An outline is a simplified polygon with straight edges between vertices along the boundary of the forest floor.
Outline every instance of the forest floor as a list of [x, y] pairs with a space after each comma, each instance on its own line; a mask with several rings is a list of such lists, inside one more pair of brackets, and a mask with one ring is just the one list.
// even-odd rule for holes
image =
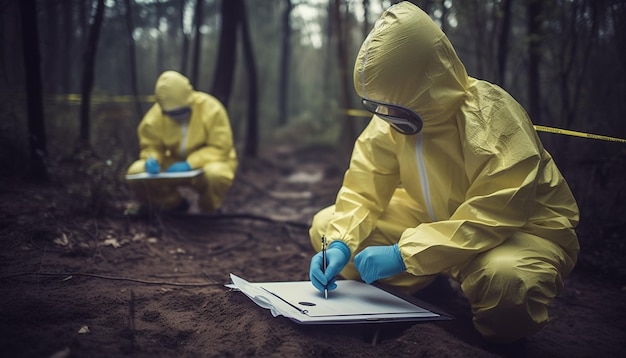
[[[277, 148], [266, 152], [259, 159], [243, 161], [221, 214], [157, 215], [143, 220], [123, 215], [130, 198], [109, 198], [97, 216], [93, 214], [95, 187], [90, 185], [91, 200], [80, 193], [68, 178], [43, 187], [12, 179], [1, 179], [0, 200], [0, 355], [7, 357], [211, 357], [216, 356], [361, 357], [486, 357], [508, 355], [483, 342], [471, 324], [471, 314], [464, 298], [452, 290], [429, 289], [418, 297], [454, 316], [455, 320], [425, 323], [394, 323], [358, 325], [300, 325], [283, 317], [274, 317], [241, 293], [225, 288], [231, 272], [252, 282], [308, 280], [309, 258], [314, 254], [308, 239], [308, 226], [314, 213], [333, 202], [346, 165], [327, 149], [294, 150]], [[532, 357], [613, 357], [626, 355], [626, 286], [621, 281], [578, 266], [567, 280], [564, 292], [550, 304], [551, 320], [542, 331], [528, 338], [525, 346], [509, 355]]]

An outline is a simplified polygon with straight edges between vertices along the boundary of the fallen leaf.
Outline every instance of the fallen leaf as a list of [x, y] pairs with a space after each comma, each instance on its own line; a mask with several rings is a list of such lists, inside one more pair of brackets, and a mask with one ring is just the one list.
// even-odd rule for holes
[[69, 245], [69, 240], [66, 234], [64, 233], [63, 232], [62, 236], [53, 240], [54, 243], [60, 246], [65, 246]]
[[137, 233], [139, 234], [135, 234], [131, 240], [134, 242], [138, 241], [142, 241], [145, 237], [145, 234], [143, 233]]
[[88, 327], [89, 326], [82, 326], [79, 330], [78, 332], [79, 334], [83, 334], [90, 333], [90, 331]]
[[71, 352], [69, 347], [67, 347], [55, 353], [50, 356], [50, 358], [65, 358], [69, 357]]
[[313, 173], [300, 171], [293, 174], [288, 177], [286, 181], [292, 183], [306, 183], [310, 184], [319, 182], [323, 177], [323, 171], [318, 171]]
[[118, 248], [122, 246], [121, 245], [117, 240], [118, 239], [113, 238], [111, 239], [107, 239], [102, 242], [103, 245], [108, 246], [113, 246], [114, 248]]

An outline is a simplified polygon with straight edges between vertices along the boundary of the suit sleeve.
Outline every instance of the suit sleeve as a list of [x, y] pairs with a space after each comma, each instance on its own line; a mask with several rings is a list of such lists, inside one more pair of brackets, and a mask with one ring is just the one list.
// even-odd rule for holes
[[348, 170], [345, 174], [343, 184], [337, 196], [335, 206], [336, 212], [327, 229], [326, 236], [330, 241], [337, 240], [343, 241], [350, 249], [353, 254], [361, 241], [369, 236], [382, 212], [386, 207], [399, 183], [398, 159], [395, 153], [394, 142], [390, 132], [389, 125], [375, 117], [356, 141]]
[[153, 105], [143, 118], [137, 130], [140, 149], [140, 159], [146, 160], [150, 157], [154, 157], [161, 164], [165, 153], [165, 147], [163, 143], [161, 130], [156, 123], [159, 123], [154, 120], [156, 116], [160, 116], [160, 110], [157, 105]]
[[231, 127], [227, 112], [223, 106], [217, 101], [213, 101], [213, 103], [206, 102], [203, 106], [203, 110], [202, 119], [205, 131], [207, 132], [206, 142], [204, 146], [189, 154], [187, 160], [192, 168], [199, 168], [211, 162], [226, 161], [233, 158], [234, 147]]

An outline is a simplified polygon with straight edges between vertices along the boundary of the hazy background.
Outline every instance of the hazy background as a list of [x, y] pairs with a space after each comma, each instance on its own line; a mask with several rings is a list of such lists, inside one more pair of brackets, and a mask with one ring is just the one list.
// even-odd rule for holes
[[[89, 34], [97, 12], [98, 0], [0, 0], [0, 166], [3, 175], [26, 176], [34, 159], [43, 158], [48, 171], [54, 171], [54, 165], [75, 154], [78, 141], [90, 145], [96, 155], [111, 167], [118, 181], [128, 164], [137, 156], [136, 126], [149, 106], [155, 80], [163, 70], [174, 69], [190, 77], [196, 89], [220, 94], [228, 108], [239, 153], [254, 158], [256, 151], [245, 151], [253, 138], [259, 142], [252, 147], [291, 146], [332, 146], [340, 156], [348, 156], [354, 138], [369, 119], [346, 115], [347, 109], [361, 109], [352, 87], [352, 65], [359, 47], [375, 20], [393, 1], [365, 0], [103, 0], [103, 16], [93, 64], [93, 81], [87, 113], [81, 112]], [[414, 2], [428, 12], [450, 38], [470, 75], [501, 85], [525, 106], [536, 124], [626, 138], [626, 2], [622, 0], [435, 0]], [[546, 133], [540, 134], [547, 149], [553, 154], [578, 199], [582, 217], [579, 233], [589, 255], [583, 262], [605, 269], [607, 273], [626, 275], [620, 260], [626, 250], [623, 239], [626, 232], [624, 181], [626, 162], [626, 144]], [[39, 49], [43, 114], [28, 119], [27, 100], [34, 92], [26, 86], [26, 63], [33, 45]], [[38, 43], [26, 41], [23, 24], [35, 20], [38, 27]], [[39, 119], [45, 131], [33, 158], [32, 129]], [[229, 44], [235, 47], [234, 57], [220, 59], [220, 51]], [[35, 13], [20, 12], [20, 5], [34, 3]], [[237, 31], [220, 39], [229, 25]], [[228, 64], [232, 68], [233, 80], [228, 80]], [[80, 133], [85, 122], [89, 124], [87, 133]]]

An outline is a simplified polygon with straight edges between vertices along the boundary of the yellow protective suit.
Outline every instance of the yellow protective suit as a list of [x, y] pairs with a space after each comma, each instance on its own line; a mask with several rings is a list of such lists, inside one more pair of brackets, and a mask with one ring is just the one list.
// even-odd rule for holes
[[[340, 240], [349, 247], [353, 256], [368, 246], [398, 244], [407, 271], [381, 281], [412, 293], [427, 285], [440, 273], [458, 280], [472, 307], [475, 327], [488, 339], [504, 342], [512, 341], [536, 332], [548, 320], [547, 305], [563, 286], [563, 280], [575, 264], [579, 247], [574, 229], [579, 219], [578, 207], [568, 186], [548, 152], [543, 147], [524, 109], [508, 94], [498, 86], [469, 77], [448, 39], [425, 13], [411, 3], [403, 2], [388, 9], [377, 22], [360, 49], [354, 69], [354, 88], [362, 98], [409, 108], [423, 117], [423, 130], [415, 135], [402, 135], [375, 115], [355, 144], [349, 167], [334, 205], [321, 211], [314, 218], [310, 233], [314, 249], [320, 250], [320, 237], [324, 234], [329, 242]], [[352, 279], [360, 278], [352, 262], [342, 272], [342, 276]]]
[[[191, 179], [127, 181], [139, 200], [165, 210], [177, 207], [182, 199], [176, 188], [180, 186], [190, 186], [199, 193], [199, 206], [201, 210], [210, 212], [219, 209], [226, 193], [233, 181], [238, 162], [233, 143], [232, 133], [227, 112], [221, 103], [211, 95], [194, 90], [186, 77], [174, 71], [166, 71], [157, 80], [155, 90], [157, 101], [145, 115], [138, 127], [138, 133], [140, 149], [140, 158], [129, 167], [127, 174], [145, 173], [145, 160], [152, 156], [159, 162], [162, 172], [175, 162], [187, 161], [192, 169], [202, 168], [204, 172], [202, 176]], [[191, 108], [191, 115], [188, 120], [177, 121], [162, 112], [185, 108]]]

